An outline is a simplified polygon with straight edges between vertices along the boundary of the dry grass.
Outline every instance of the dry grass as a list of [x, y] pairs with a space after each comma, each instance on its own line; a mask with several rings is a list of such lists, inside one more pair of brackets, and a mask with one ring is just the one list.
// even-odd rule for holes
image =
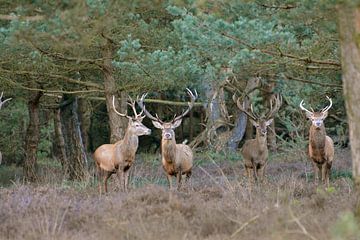
[[[127, 194], [112, 189], [108, 195], [98, 196], [97, 188], [89, 183], [70, 184], [53, 182], [36, 186], [31, 185], [15, 184], [9, 187], [0, 189], [0, 239], [174, 239], [268, 239], [272, 240], [283, 239], [310, 239], [314, 240], [337, 239], [358, 239], [358, 232], [348, 226], [354, 221], [342, 214], [353, 210], [355, 200], [352, 194], [352, 182], [345, 174], [334, 174], [331, 180], [331, 189], [325, 189], [314, 186], [311, 182], [311, 168], [298, 156], [293, 156], [291, 161], [287, 155], [286, 159], [279, 154], [273, 157], [269, 166], [267, 180], [262, 186], [254, 186], [250, 192], [243, 175], [243, 168], [241, 162], [215, 159], [209, 156], [199, 155], [195, 161], [201, 162], [194, 170], [191, 183], [179, 192], [168, 192], [165, 177], [158, 161], [151, 160], [154, 156], [139, 157], [132, 173], [132, 191]], [[347, 173], [351, 166], [348, 150], [339, 150], [333, 172]], [[347, 221], [351, 222], [342, 226]], [[115, 185], [113, 180], [111, 186]], [[52, 176], [50, 181], [54, 181]]]

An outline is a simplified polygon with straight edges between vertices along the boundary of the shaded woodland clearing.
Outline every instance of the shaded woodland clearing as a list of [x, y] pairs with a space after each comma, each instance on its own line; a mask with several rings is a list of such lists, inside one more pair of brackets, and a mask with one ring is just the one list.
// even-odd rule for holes
[[267, 174], [267, 181], [263, 186], [254, 188], [250, 194], [245, 177], [241, 158], [238, 154], [227, 155], [216, 153], [196, 153], [194, 161], [195, 165], [190, 187], [185, 187], [180, 191], [168, 191], [165, 178], [158, 155], [138, 154], [131, 176], [129, 194], [117, 190], [114, 176], [110, 184], [110, 193], [100, 196], [92, 177], [83, 182], [73, 182], [61, 181], [60, 170], [53, 166], [48, 166], [52, 171], [44, 172], [44, 183], [27, 185], [15, 180], [9, 187], [0, 189], [1, 215], [0, 234], [6, 239], [224, 239], [311, 239], [358, 239], [360, 233], [357, 228], [351, 229], [354, 220], [352, 213], [355, 202], [350, 172], [351, 164], [349, 149], [337, 148], [331, 179], [330, 189], [317, 188], [312, 182], [312, 173], [311, 166], [300, 149], [292, 155], [285, 151], [271, 156]]
[[[0, 169], [0, 203], [0, 237], [11, 239], [139, 239], [205, 239], [359, 239], [360, 199], [360, 135], [360, 37], [360, 5], [358, 0], [331, 1], [227, 0], [218, 1], [188, 0], [123, 1], [119, 0], [73, 0], [43, 1], [3, 0], [0, 9], [0, 90], [9, 101], [0, 110], [0, 151], [2, 158]], [[158, 153], [161, 139], [159, 131], [141, 139], [135, 163], [131, 168], [131, 191], [127, 194], [117, 190], [115, 178], [111, 177], [110, 194], [98, 196], [91, 155], [100, 144], [117, 142], [124, 137], [127, 121], [115, 115], [114, 108], [125, 114], [131, 109], [126, 104], [128, 96], [135, 97], [149, 92], [148, 110], [166, 121], [176, 114], [180, 114], [187, 105], [186, 88], [197, 90], [200, 98], [175, 132], [178, 144], [187, 139], [195, 152], [194, 171], [190, 187], [177, 192], [167, 190], [166, 181]], [[316, 110], [325, 107], [327, 95], [334, 103], [325, 122], [327, 135], [331, 136], [337, 146], [330, 188], [313, 185], [313, 169], [307, 159], [305, 147], [309, 137], [309, 122], [299, 106], [302, 101]], [[270, 153], [266, 182], [249, 190], [243, 172], [243, 163], [239, 151], [245, 141], [254, 138], [254, 128], [244, 113], [253, 105], [256, 113], [266, 112], [272, 99], [279, 93], [284, 100], [261, 143], [252, 147], [262, 152], [268, 148]], [[233, 100], [237, 96], [245, 109], [241, 110]], [[143, 124], [150, 128], [151, 122], [146, 118]]]

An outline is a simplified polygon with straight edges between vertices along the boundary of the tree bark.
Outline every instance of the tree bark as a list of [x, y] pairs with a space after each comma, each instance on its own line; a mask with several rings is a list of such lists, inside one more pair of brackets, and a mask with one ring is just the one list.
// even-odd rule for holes
[[78, 101], [79, 113], [79, 119], [81, 123], [81, 133], [82, 137], [86, 152], [89, 152], [90, 147], [89, 138], [89, 134], [91, 123], [91, 113], [90, 106], [89, 102], [85, 99], [84, 98], [80, 98]]
[[70, 180], [83, 180], [86, 174], [88, 163], [86, 152], [81, 133], [81, 125], [78, 114], [78, 101], [77, 97], [67, 96], [69, 95], [64, 95], [63, 101], [60, 108], [61, 110], [61, 116], [62, 130], [64, 134], [66, 157], [67, 161], [65, 169], [69, 170], [68, 171], [67, 175]]
[[[246, 114], [241, 111], [236, 107], [236, 115], [235, 126], [232, 131], [231, 135], [229, 139], [228, 146], [229, 150], [234, 151], [236, 151], [237, 148], [239, 143], [244, 137], [245, 133], [249, 136], [250, 136], [250, 140], [252, 138], [253, 126], [250, 121], [247, 121], [248, 118]], [[245, 89], [245, 92], [249, 92], [249, 97], [252, 95], [252, 91], [259, 85], [259, 78], [252, 78], [247, 81]], [[249, 108], [249, 98], [245, 97], [245, 108]]]
[[352, 162], [352, 169], [355, 186], [355, 192], [357, 196], [356, 216], [360, 217], [360, 104], [360, 87], [359, 83], [360, 75], [360, 6], [349, 6], [343, 5], [338, 7], [339, 19], [341, 54], [343, 89], [345, 102], [347, 113], [349, 128]]
[[122, 139], [124, 135], [127, 124], [127, 119], [123, 117], [118, 116], [112, 108], [113, 96], [115, 96], [115, 106], [117, 110], [123, 113], [126, 113], [127, 107], [127, 95], [123, 92], [120, 93], [120, 98], [121, 100], [119, 104], [118, 98], [116, 84], [113, 74], [114, 70], [111, 62], [113, 58], [114, 47], [112, 42], [108, 39], [106, 39], [107, 42], [103, 49], [103, 58], [105, 59], [103, 63], [104, 85], [107, 110], [109, 118], [110, 132], [110, 143], [113, 143]]
[[62, 168], [65, 177], [68, 172], [68, 161], [66, 157], [65, 144], [64, 136], [63, 133], [62, 129], [61, 118], [60, 109], [56, 109], [54, 112], [54, 127], [55, 133], [54, 131], [55, 139], [55, 147], [56, 151], [55, 152], [56, 158], [60, 161]]
[[40, 126], [39, 111], [39, 107], [40, 99], [44, 92], [38, 91], [35, 95], [31, 96], [31, 98], [28, 103], [29, 118], [29, 122], [26, 133], [25, 140], [25, 154], [24, 169], [23, 167], [25, 181], [30, 182], [34, 182], [38, 180], [38, 177], [36, 172], [37, 164], [37, 150], [40, 137], [39, 124]]

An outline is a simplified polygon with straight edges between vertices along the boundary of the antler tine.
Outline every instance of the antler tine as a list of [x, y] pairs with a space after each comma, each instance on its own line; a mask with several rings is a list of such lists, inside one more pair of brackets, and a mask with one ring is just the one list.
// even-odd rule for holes
[[261, 118], [259, 114], [258, 116], [257, 112], [256, 114], [253, 108], [253, 106], [254, 105], [250, 104], [250, 107], [252, 115], [256, 118], [254, 119], [260, 119]]
[[196, 98], [197, 100], [198, 95], [196, 90], [194, 90], [195, 94], [193, 94], [191, 90], [188, 88], [186, 88], [187, 92], [191, 99], [190, 103], [189, 101], [188, 103], [188, 107], [185, 111], [184, 110], [182, 114], [176, 117], [175, 118], [176, 114], [174, 117], [172, 121], [173, 122], [174, 122], [182, 118], [191, 110], [194, 105]]
[[[242, 105], [240, 102], [240, 98], [237, 98], [235, 94], [234, 94], [232, 98], [233, 98], [233, 100], [236, 104], [240, 111], [244, 112], [247, 116], [256, 121], [258, 118], [253, 115], [253, 113], [249, 113], [245, 108], [245, 103], [244, 101]], [[252, 104], [251, 107], [252, 109]]]
[[161, 119], [157, 116], [157, 115], [156, 113], [156, 117], [152, 116], [146, 109], [144, 103], [143, 105], [144, 100], [148, 93], [144, 93], [139, 100], [139, 98], [137, 98], [137, 102], [139, 106], [142, 110], [142, 112], [144, 112], [147, 117], [154, 121], [156, 121], [162, 123], [163, 123]]
[[314, 112], [310, 111], [303, 106], [304, 101], [303, 99], [300, 103], [300, 105], [299, 105], [301, 109], [305, 111], [310, 114], [314, 114], [312, 113]]
[[332, 102], [331, 98], [330, 98], [327, 96], [325, 97], [329, 100], [330, 104], [331, 105], [327, 106], [321, 110], [322, 113], [327, 112], [332, 106]]
[[0, 109], [1, 109], [3, 104], [6, 102], [11, 100], [13, 98], [4, 99], [6, 100], [2, 101], [3, 93], [4, 92], [1, 92], [0, 101]]
[[127, 117], [129, 119], [133, 119], [126, 114], [121, 113], [116, 110], [115, 103], [115, 97], [113, 94], [113, 102], [112, 100], [113, 109], [115, 112], [116, 113], [121, 116], [123, 117]]
[[137, 119], [139, 115], [137, 114], [136, 107], [136, 101], [132, 99], [130, 95], [128, 95], [129, 100], [130, 101], [126, 103], [130, 106], [131, 106], [132, 109], [134, 114], [134, 119]]
[[280, 108], [282, 104], [282, 96], [279, 94], [278, 93], [275, 97], [275, 105], [273, 108], [273, 101], [270, 101], [270, 109], [266, 117], [268, 119], [273, 118], [276, 113], [277, 113]]

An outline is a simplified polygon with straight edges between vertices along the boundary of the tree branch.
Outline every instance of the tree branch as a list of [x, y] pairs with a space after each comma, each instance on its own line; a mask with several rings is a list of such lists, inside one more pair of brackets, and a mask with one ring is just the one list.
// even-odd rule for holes
[[268, 55], [280, 57], [284, 57], [304, 62], [308, 64], [310, 63], [327, 65], [331, 65], [336, 66], [340, 68], [341, 66], [339, 62], [337, 62], [330, 60], [326, 60], [328, 61], [322, 60], [312, 59], [309, 57], [300, 57], [295, 55], [284, 53], [280, 51], [278, 52], [257, 48], [241, 40], [234, 36], [228, 34], [224, 32], [220, 33], [220, 34], [241, 44], [247, 47], [252, 50], [256, 50]]
[[87, 87], [97, 88], [97, 89], [101, 90], [104, 88], [100, 85], [95, 83], [86, 82], [75, 79], [61, 75], [55, 74], [42, 73], [27, 71], [13, 71], [1, 68], [0, 69], [1, 71], [7, 73], [18, 75], [29, 75], [37, 77], [40, 76], [44, 76], [50, 78], [62, 79], [63, 80], [69, 83], [71, 83]]
[[22, 16], [10, 15], [0, 14], [0, 20], [5, 20], [10, 21], [14, 20], [29, 21], [39, 21], [44, 19], [46, 18], [42, 15], [26, 16]]
[[308, 80], [295, 77], [286, 75], [283, 75], [286, 79], [306, 83], [318, 85], [326, 87], [329, 87], [342, 88], [342, 85], [326, 83], [322, 83]]

